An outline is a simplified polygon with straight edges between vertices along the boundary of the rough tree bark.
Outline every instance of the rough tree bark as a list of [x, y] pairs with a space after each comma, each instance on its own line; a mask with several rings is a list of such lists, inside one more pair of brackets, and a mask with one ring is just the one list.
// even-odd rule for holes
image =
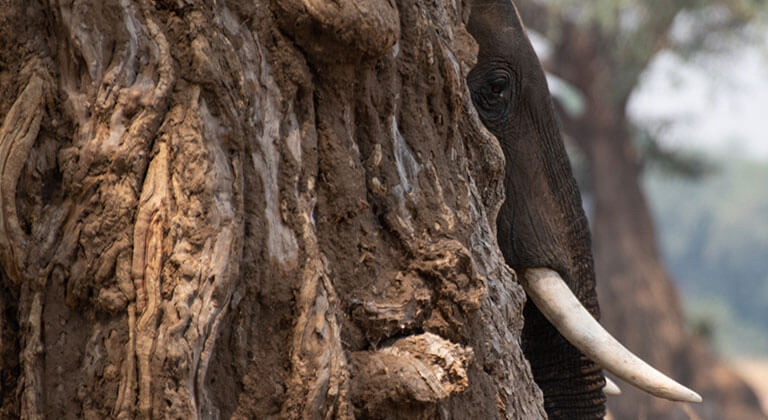
[[477, 51], [463, 25], [469, 12], [463, 2], [395, 1], [129, 1], [125, 0], [48, 2], [5, 1], [0, 16], [0, 222], [0, 353], [0, 417], [5, 418], [409, 418], [534, 418], [544, 416], [541, 397], [519, 347], [524, 295], [497, 248], [493, 222], [502, 199], [503, 158], [495, 140], [483, 129], [472, 108], [464, 79]]

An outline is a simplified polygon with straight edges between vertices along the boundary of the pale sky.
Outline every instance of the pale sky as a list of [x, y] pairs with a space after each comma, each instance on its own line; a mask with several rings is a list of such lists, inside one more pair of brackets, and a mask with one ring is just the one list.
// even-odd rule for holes
[[[746, 155], [761, 159], [768, 159], [768, 48], [744, 46], [741, 50], [732, 52], [723, 57], [713, 57], [687, 62], [670, 53], [659, 54], [644, 76], [641, 84], [631, 99], [629, 105], [629, 114], [634, 121], [646, 127], [663, 127], [658, 134], [662, 143], [672, 148], [697, 148]], [[539, 57], [546, 58], [551, 54], [551, 47], [545, 39], [530, 29], [529, 34]], [[558, 79], [549, 75], [550, 87], [556, 97], [564, 88]]]
[[768, 55], [765, 50], [752, 47], [720, 57], [687, 63], [669, 53], [660, 54], [648, 70], [640, 87], [632, 97], [629, 106], [630, 116], [637, 122], [653, 126], [667, 123], [659, 138], [668, 146], [685, 148], [692, 147], [739, 153], [768, 160]]

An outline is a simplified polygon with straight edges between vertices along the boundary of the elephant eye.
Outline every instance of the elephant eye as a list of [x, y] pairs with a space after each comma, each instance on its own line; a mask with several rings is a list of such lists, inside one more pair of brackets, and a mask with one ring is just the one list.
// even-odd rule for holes
[[506, 118], [513, 95], [512, 81], [509, 72], [504, 69], [494, 69], [475, 79], [470, 85], [473, 103], [478, 111], [481, 118], [487, 123], [491, 123]]
[[495, 79], [489, 83], [489, 88], [492, 94], [502, 96], [508, 88], [509, 80], [505, 77]]

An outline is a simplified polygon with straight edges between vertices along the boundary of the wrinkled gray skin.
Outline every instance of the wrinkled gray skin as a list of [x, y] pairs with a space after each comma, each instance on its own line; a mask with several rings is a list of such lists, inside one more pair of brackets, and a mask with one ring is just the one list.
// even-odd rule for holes
[[[557, 271], [588, 310], [597, 317], [599, 313], [596, 295], [590, 236], [579, 193], [563, 144], [543, 71], [513, 4], [509, 0], [477, 1], [473, 3], [468, 29], [479, 44], [478, 62], [467, 78], [474, 104], [483, 123], [500, 141], [506, 160], [505, 188], [507, 196], [497, 219], [498, 239], [507, 263], [522, 276], [527, 268], [547, 267]], [[605, 414], [604, 378], [600, 369], [564, 339], [529, 300], [524, 309], [523, 349], [531, 365], [535, 380], [544, 393], [545, 408], [550, 418], [577, 419], [599, 419]]]

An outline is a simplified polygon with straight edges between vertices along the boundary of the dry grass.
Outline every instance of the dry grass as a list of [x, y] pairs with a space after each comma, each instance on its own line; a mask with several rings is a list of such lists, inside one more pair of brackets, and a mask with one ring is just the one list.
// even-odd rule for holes
[[730, 362], [739, 375], [754, 389], [760, 399], [762, 408], [765, 413], [768, 413], [768, 358], [762, 358], [758, 359], [737, 359]]

